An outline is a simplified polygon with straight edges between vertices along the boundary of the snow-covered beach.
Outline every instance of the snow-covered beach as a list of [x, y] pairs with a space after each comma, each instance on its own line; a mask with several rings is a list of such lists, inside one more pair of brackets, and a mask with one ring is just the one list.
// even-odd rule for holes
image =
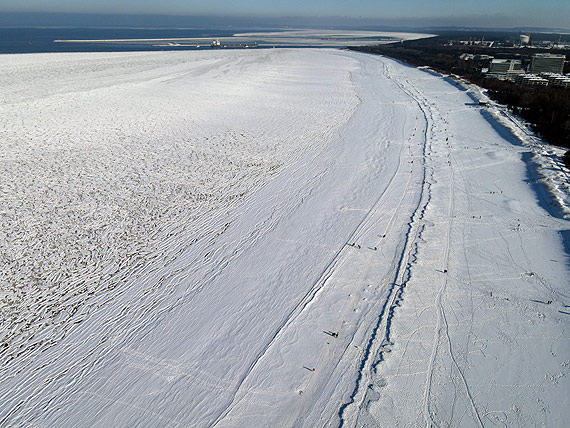
[[559, 162], [560, 149], [538, 144], [498, 106], [479, 107], [477, 90], [452, 84], [448, 79], [384, 58], [331, 49], [229, 51], [3, 55], [0, 62], [0, 235], [2, 323], [0, 329], [0, 426], [47, 427], [194, 427], [339, 426], [564, 427], [570, 415], [570, 258], [564, 243], [570, 231], [568, 173]]

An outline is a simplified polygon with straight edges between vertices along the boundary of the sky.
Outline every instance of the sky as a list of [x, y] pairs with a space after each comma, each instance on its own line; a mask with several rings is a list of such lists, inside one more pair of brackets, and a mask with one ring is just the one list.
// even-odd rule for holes
[[472, 1], [460, 0], [220, 0], [208, 1], [184, 0], [0, 0], [0, 12], [80, 13], [87, 14], [196, 15], [254, 17], [345, 17], [353, 19], [377, 19], [387, 24], [402, 25], [421, 26], [422, 22], [432, 25], [468, 25], [488, 27], [496, 27], [535, 26], [539, 27], [570, 28], [570, 0], [476, 0]]

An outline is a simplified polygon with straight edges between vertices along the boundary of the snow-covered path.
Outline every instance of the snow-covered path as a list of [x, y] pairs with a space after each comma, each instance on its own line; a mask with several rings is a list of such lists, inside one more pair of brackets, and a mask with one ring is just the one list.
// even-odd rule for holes
[[263, 50], [166, 53], [12, 55], [1, 58], [0, 194], [2, 302], [0, 389], [0, 426], [192, 427], [339, 426], [563, 426], [570, 416], [570, 263], [562, 242], [570, 224], [558, 214], [523, 162], [530, 151], [478, 109], [469, 93], [432, 74], [377, 57], [332, 50]]

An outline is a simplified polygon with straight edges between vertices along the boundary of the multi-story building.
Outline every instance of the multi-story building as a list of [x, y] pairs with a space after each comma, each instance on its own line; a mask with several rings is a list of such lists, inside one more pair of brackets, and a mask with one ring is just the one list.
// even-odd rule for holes
[[549, 85], [563, 87], [570, 87], [570, 77], [560, 74], [547, 72], [545, 73], [541, 73], [540, 76], [541, 77], [548, 80], [549, 84]]
[[533, 74], [521, 74], [515, 78], [515, 81], [519, 84], [527, 86], [547, 86], [549, 82], [548, 80], [537, 75]]
[[563, 71], [565, 60], [565, 55], [561, 55], [545, 53], [542, 53], [533, 55], [531, 59], [531, 63], [529, 69], [529, 73], [537, 74], [545, 72], [558, 73], [562, 73]]
[[521, 69], [521, 60], [505, 59], [493, 59], [490, 64], [488, 72], [491, 74], [508, 74], [506, 73], [513, 70], [517, 70]]

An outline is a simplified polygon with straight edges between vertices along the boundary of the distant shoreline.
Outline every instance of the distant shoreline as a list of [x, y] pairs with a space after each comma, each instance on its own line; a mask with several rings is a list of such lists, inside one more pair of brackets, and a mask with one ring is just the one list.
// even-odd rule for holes
[[256, 32], [236, 33], [230, 36], [190, 37], [144, 38], [74, 39], [54, 39], [53, 43], [130, 43], [183, 42], [200, 44], [209, 43], [215, 39], [219, 39], [228, 44], [239, 44], [255, 43], [259, 46], [269, 46], [284, 47], [294, 45], [298, 47], [344, 47], [356, 44], [371, 45], [433, 37], [433, 34], [394, 32], [387, 32], [352, 30], [322, 30], [311, 29], [307, 30], [291, 30], [264, 32]]
[[255, 28], [225, 29], [181, 29], [83, 28], [0, 28], [0, 54], [50, 53], [61, 52], [121, 52], [203, 50], [211, 49], [211, 42], [219, 39], [222, 48], [271, 48], [275, 47], [294, 48], [341, 48], [351, 46], [376, 45], [429, 37], [433, 34], [358, 30], [289, 29], [281, 31], [273, 28], [259, 29]]

